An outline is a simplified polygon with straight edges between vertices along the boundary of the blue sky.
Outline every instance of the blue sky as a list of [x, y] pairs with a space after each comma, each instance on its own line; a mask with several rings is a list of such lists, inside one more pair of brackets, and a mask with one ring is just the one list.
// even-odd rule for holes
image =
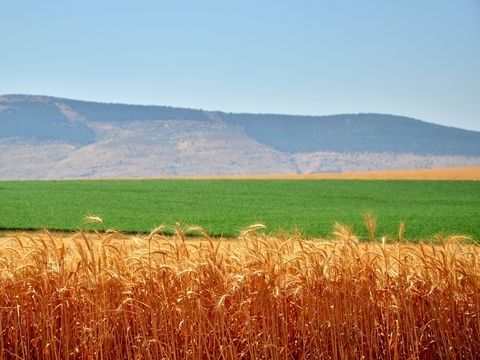
[[52, 1], [0, 0], [0, 94], [28, 93], [98, 101], [179, 106], [233, 112], [248, 112], [320, 115], [342, 113], [376, 112], [410, 116], [431, 122], [480, 131], [480, 0], [326, 1], [291, 0], [157, 1], [62, 0]]

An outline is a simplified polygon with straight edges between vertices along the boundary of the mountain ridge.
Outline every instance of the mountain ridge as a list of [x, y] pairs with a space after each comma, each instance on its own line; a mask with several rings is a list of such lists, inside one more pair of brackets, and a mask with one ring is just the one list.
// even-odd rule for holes
[[0, 150], [3, 154], [0, 160], [0, 178], [70, 178], [223, 175], [273, 173], [298, 173], [383, 170], [403, 168], [470, 166], [480, 166], [480, 132], [444, 126], [403, 116], [371, 113], [330, 115], [326, 116], [236, 113], [166, 106], [92, 102], [38, 95], [7, 94], [0, 96]]

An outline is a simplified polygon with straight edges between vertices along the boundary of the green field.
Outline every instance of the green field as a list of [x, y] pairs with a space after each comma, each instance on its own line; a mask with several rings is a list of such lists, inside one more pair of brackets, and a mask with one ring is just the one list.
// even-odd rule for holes
[[289, 231], [297, 229], [306, 237], [329, 237], [336, 222], [352, 226], [354, 233], [363, 238], [368, 238], [363, 221], [363, 213], [368, 212], [377, 217], [377, 236], [395, 238], [401, 221], [406, 224], [405, 237], [413, 240], [428, 239], [437, 234], [465, 234], [480, 241], [480, 182], [470, 181], [423, 181], [311, 180], [89, 180], [85, 181], [0, 181], [0, 229], [45, 229], [66, 230], [91, 229], [93, 225], [85, 223], [84, 218], [90, 214], [104, 218], [104, 225], [96, 229], [113, 229], [128, 232], [148, 232], [160, 224], [172, 225], [178, 222], [185, 225], [199, 225], [215, 236], [237, 236], [240, 230], [253, 223], [264, 223], [269, 232], [275, 233], [282, 229]]

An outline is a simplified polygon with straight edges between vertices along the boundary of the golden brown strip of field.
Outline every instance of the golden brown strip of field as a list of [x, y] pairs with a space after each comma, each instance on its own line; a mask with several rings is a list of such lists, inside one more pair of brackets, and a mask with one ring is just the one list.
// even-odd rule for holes
[[366, 180], [370, 179], [375, 180], [461, 180], [480, 181], [480, 167], [469, 167], [467, 168], [439, 168], [425, 169], [403, 170], [378, 171], [370, 172], [327, 173], [303, 174], [282, 174], [260, 175], [219, 176], [203, 177], [198, 178], [217, 179], [215, 178], [228, 179], [306, 179], [353, 179]]

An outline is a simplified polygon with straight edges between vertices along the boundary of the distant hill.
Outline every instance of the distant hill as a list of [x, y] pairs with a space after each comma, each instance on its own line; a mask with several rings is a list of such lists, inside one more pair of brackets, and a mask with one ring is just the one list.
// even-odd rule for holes
[[46, 101], [33, 101], [19, 97], [10, 97], [8, 102], [0, 101], [2, 108], [0, 108], [0, 138], [9, 139], [26, 140], [24, 141], [35, 140], [43, 142], [56, 141], [82, 145], [95, 142], [95, 131], [83, 122], [75, 122], [70, 120], [61, 112], [56, 104]]
[[242, 127], [249, 136], [278, 150], [289, 152], [307, 152], [330, 151], [346, 153], [355, 152], [388, 152], [397, 154], [448, 155], [480, 156], [480, 133], [438, 125], [406, 117], [380, 114], [352, 114], [325, 116], [298, 116], [276, 115], [240, 114], [221, 114], [228, 122]]
[[0, 179], [179, 176], [277, 173], [298, 173], [377, 170], [480, 165], [480, 132], [447, 127], [411, 118], [382, 114], [348, 114], [325, 116], [306, 116], [263, 114], [239, 114], [162, 106], [148, 106], [98, 103], [50, 97], [25, 95], [0, 95]]

